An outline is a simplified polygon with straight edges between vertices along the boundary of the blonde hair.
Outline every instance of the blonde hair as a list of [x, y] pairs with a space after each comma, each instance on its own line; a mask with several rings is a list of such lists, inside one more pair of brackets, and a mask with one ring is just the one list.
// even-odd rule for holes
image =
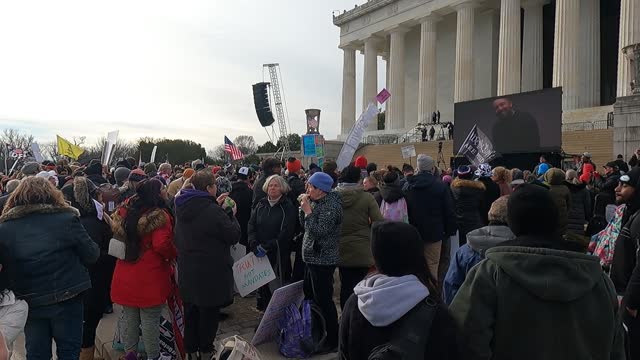
[[268, 191], [268, 187], [271, 181], [275, 180], [279, 183], [281, 190], [282, 193], [284, 194], [288, 193], [291, 189], [289, 185], [285, 179], [282, 176], [278, 175], [270, 175], [266, 180], [262, 188], [262, 189], [266, 194]]
[[11, 193], [4, 208], [5, 211], [18, 206], [41, 204], [46, 204], [58, 207], [70, 207], [64, 198], [62, 192], [57, 189], [46, 179], [39, 177], [29, 177], [22, 180], [14, 192]]
[[570, 169], [571, 170], [567, 170], [565, 177], [566, 181], [573, 184], [578, 185], [582, 183], [578, 177], [578, 174], [576, 170]]
[[494, 168], [492, 173], [493, 175], [493, 180], [496, 182], [502, 182], [508, 184], [511, 182], [511, 172], [504, 167], [500, 166]]

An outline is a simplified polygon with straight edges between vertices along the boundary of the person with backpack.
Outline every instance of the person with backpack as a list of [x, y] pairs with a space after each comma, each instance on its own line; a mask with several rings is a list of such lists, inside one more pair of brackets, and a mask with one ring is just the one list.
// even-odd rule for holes
[[353, 165], [349, 165], [343, 170], [336, 190], [341, 196], [343, 212], [343, 223], [339, 249], [340, 258], [339, 269], [341, 283], [340, 302], [342, 308], [353, 291], [353, 287], [365, 277], [373, 263], [370, 247], [370, 231], [372, 223], [383, 219], [374, 197], [363, 189], [359, 183], [361, 169]]
[[400, 222], [381, 221], [373, 224], [371, 247], [377, 271], [358, 283], [343, 310], [340, 325], [340, 336], [339, 359], [344, 360], [381, 359], [459, 359], [460, 346], [454, 321], [441, 301], [437, 289], [437, 283], [428, 270], [423, 252], [423, 242], [416, 228], [408, 224]]
[[511, 194], [507, 203], [508, 223], [516, 238], [487, 250], [484, 260], [471, 269], [449, 308], [467, 342], [467, 359], [559, 359], [624, 359], [623, 328], [617, 312], [619, 307], [614, 286], [601, 267], [598, 258], [583, 253], [580, 244], [565, 240], [560, 236], [558, 209], [547, 189], [527, 183]]
[[340, 262], [339, 251], [339, 243], [343, 219], [342, 200], [338, 193], [332, 191], [333, 179], [330, 175], [322, 172], [316, 172], [309, 178], [307, 186], [307, 193], [300, 198], [300, 220], [303, 224], [305, 231], [302, 249], [306, 268], [303, 285], [305, 298], [311, 300], [320, 307], [326, 323], [327, 339], [324, 347], [320, 352], [331, 352], [337, 348], [338, 342], [338, 326], [337, 311], [333, 299], [333, 277], [336, 265]]
[[409, 221], [409, 216], [407, 204], [400, 182], [400, 177], [398, 172], [394, 171], [390, 165], [387, 169], [382, 172], [382, 181], [380, 185], [380, 191], [375, 196], [377, 202], [380, 207], [380, 212], [385, 220], [398, 221], [408, 223]]

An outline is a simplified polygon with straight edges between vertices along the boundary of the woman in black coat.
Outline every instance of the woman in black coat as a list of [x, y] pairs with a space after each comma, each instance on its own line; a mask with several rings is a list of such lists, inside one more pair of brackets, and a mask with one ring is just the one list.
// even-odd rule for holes
[[92, 181], [83, 176], [76, 176], [73, 181], [62, 188], [65, 199], [80, 212], [80, 221], [91, 238], [100, 248], [100, 256], [96, 263], [88, 266], [92, 287], [83, 295], [84, 311], [83, 336], [81, 354], [94, 354], [96, 330], [105, 310], [111, 303], [110, 295], [111, 283], [116, 262], [116, 258], [108, 255], [109, 242], [112, 236], [111, 225], [111, 220], [106, 213], [98, 210], [102, 205], [99, 201], [101, 196], [100, 191]]
[[405, 328], [402, 323], [415, 314], [414, 309], [428, 310], [432, 315], [432, 321], [423, 323], [421, 328], [412, 328], [413, 334], [401, 334], [405, 337], [416, 339], [427, 333], [424, 349], [401, 349], [409, 352], [407, 358], [419, 358], [418, 354], [423, 353], [423, 359], [460, 359], [461, 345], [457, 343], [458, 333], [454, 322], [439, 296], [436, 283], [428, 270], [422, 249], [424, 244], [418, 232], [413, 226], [404, 223], [383, 221], [373, 224], [371, 244], [373, 256], [378, 273], [369, 276], [359, 283], [343, 309], [340, 325], [339, 358], [343, 360], [352, 360], [367, 359], [375, 347], [392, 342], [394, 332], [399, 332], [398, 328]]
[[234, 204], [228, 202], [225, 195], [216, 198], [217, 187], [214, 175], [208, 171], [199, 171], [190, 178], [194, 189], [183, 189], [175, 200], [176, 210], [175, 241], [178, 252], [178, 266], [179, 288], [184, 303], [185, 317], [185, 331], [184, 342], [186, 354], [195, 359], [195, 353], [199, 352], [202, 359], [210, 359], [215, 349], [213, 345], [218, 327], [220, 308], [233, 303], [233, 262], [229, 248], [240, 240], [241, 232], [240, 227], [235, 217], [236, 208]]
[[279, 279], [260, 288], [257, 300], [257, 309], [264, 311], [269, 303], [272, 294], [269, 285], [277, 288], [283, 281], [287, 281], [291, 271], [290, 256], [290, 250], [292, 239], [294, 235], [297, 218], [296, 210], [287, 194], [290, 190], [287, 180], [278, 175], [272, 175], [264, 182], [263, 189], [267, 196], [259, 201], [252, 212], [248, 227], [248, 239], [250, 248], [258, 257], [266, 255], [269, 259], [270, 263]]
[[451, 189], [455, 203], [456, 220], [459, 232], [459, 246], [466, 244], [466, 237], [467, 233], [483, 226], [482, 206], [485, 200], [485, 187], [482, 182], [472, 180], [473, 175], [469, 166], [461, 166], [458, 170], [458, 177], [451, 183]]

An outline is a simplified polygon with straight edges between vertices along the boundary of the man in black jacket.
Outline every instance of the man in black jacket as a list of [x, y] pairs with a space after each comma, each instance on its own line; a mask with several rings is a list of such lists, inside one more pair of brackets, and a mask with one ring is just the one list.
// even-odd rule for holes
[[254, 208], [261, 200], [267, 196], [265, 192], [262, 189], [265, 182], [268, 177], [275, 174], [280, 174], [282, 169], [282, 164], [278, 159], [274, 158], [268, 158], [262, 161], [262, 166], [263, 172], [262, 176], [258, 179], [254, 185], [253, 190], [254, 191], [253, 195], [252, 208]]
[[637, 316], [637, 312], [640, 307], [640, 271], [638, 259], [638, 241], [640, 237], [640, 203], [640, 168], [635, 167], [627, 174], [620, 176], [619, 185], [616, 189], [616, 200], [618, 204], [626, 204], [622, 221], [622, 228], [616, 240], [611, 269], [611, 277], [618, 295], [624, 295], [621, 309], [623, 320], [628, 328], [628, 343], [632, 359], [640, 358], [640, 322]]
[[621, 172], [625, 173], [629, 172], [629, 168], [628, 164], [624, 161], [623, 156], [622, 154], [618, 154], [616, 160], [614, 161]]
[[441, 283], [448, 268], [449, 254], [448, 243], [449, 237], [455, 234], [456, 230], [454, 207], [451, 193], [447, 187], [440, 179], [433, 175], [434, 165], [433, 158], [423, 154], [418, 154], [417, 161], [419, 173], [407, 178], [407, 184], [404, 190], [409, 214], [409, 223], [417, 228], [425, 244], [425, 255], [429, 269], [434, 277]]
[[253, 178], [253, 172], [247, 167], [241, 167], [237, 172], [237, 181], [232, 184], [232, 189], [228, 196], [236, 202], [237, 209], [236, 218], [240, 225], [241, 229], [241, 234], [240, 243], [248, 248], [248, 243], [247, 228], [251, 213], [252, 207], [253, 190], [251, 189], [250, 185]]

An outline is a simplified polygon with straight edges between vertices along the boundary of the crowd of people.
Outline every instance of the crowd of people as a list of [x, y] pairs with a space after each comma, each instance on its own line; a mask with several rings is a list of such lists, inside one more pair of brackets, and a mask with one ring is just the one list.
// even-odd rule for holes
[[[25, 164], [16, 174], [2, 178], [0, 204], [0, 333], [10, 352], [16, 336], [24, 329], [28, 360], [51, 359], [51, 341], [56, 343], [57, 359], [93, 359], [96, 328], [113, 303], [121, 305], [125, 327], [124, 360], [139, 360], [140, 333], [146, 359], [159, 359], [159, 322], [171, 296], [180, 295], [184, 309], [184, 346], [187, 359], [207, 360], [216, 358], [215, 336], [225, 308], [234, 302], [231, 247], [238, 243], [271, 263], [277, 279], [256, 292], [256, 310], [265, 311], [276, 288], [302, 279], [305, 297], [319, 307], [325, 323], [326, 339], [315, 351], [319, 353], [339, 352], [341, 359], [365, 359], [386, 345], [410, 358], [441, 359], [564, 359], [640, 357], [640, 326], [636, 317], [640, 304], [640, 268], [637, 261], [640, 233], [640, 164], [617, 159], [604, 165], [601, 176], [587, 152], [573, 169], [562, 170], [549, 164], [543, 156], [532, 171], [485, 165], [438, 169], [430, 156], [419, 154], [415, 170], [410, 164], [380, 168], [362, 156], [341, 170], [333, 160], [303, 168], [300, 159], [264, 159], [260, 166], [208, 166], [199, 160], [177, 166], [166, 163], [141, 165], [132, 159], [123, 159], [111, 170], [95, 159], [85, 165], [64, 161]], [[339, 279], [340, 318], [334, 298], [334, 272]]]

